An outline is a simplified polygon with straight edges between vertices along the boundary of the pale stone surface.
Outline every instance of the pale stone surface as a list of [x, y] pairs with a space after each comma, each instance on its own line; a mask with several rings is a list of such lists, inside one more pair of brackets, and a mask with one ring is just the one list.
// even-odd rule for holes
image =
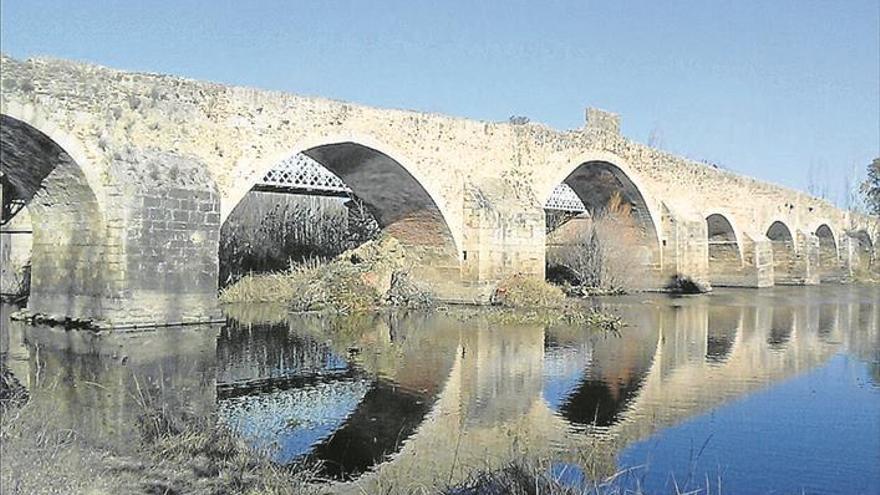
[[[433, 252], [422, 271], [440, 279], [438, 285], [462, 285], [473, 289], [473, 298], [481, 299], [500, 278], [515, 271], [543, 277], [545, 249], [544, 201], [557, 184], [566, 180], [589, 208], [600, 208], [611, 192], [618, 191], [632, 204], [640, 222], [655, 237], [649, 285], [660, 287], [677, 274], [711, 285], [713, 272], [706, 218], [715, 213], [728, 220], [740, 245], [742, 267], [720, 277], [721, 284], [733, 277], [735, 285], [765, 286], [774, 282], [809, 283], [848, 276], [854, 265], [871, 266], [880, 230], [878, 219], [850, 213], [809, 195], [695, 162], [628, 140], [619, 134], [619, 116], [589, 108], [585, 127], [562, 132], [543, 125], [482, 122], [434, 114], [374, 108], [336, 101], [196, 81], [163, 75], [123, 72], [96, 66], [51, 59], [20, 61], [3, 56], [1, 110], [4, 117], [23, 124], [11, 141], [40, 132], [62, 149], [69, 160], [49, 174], [38, 193], [45, 211], [34, 211], [34, 248], [34, 307], [55, 305], [68, 294], [64, 307], [77, 316], [98, 299], [108, 310], [116, 321], [171, 317], [192, 318], [212, 310], [164, 312], [158, 291], [174, 291], [205, 300], [216, 287], [216, 245], [219, 226], [247, 191], [274, 165], [294, 154], [303, 151], [343, 177], [359, 196], [367, 198], [386, 228], [407, 243]], [[158, 199], [170, 216], [158, 229], [169, 241], [159, 246], [142, 244], [156, 229], [147, 203]], [[835, 257], [819, 254], [816, 232], [820, 227], [839, 253], [834, 267], [816, 266]], [[776, 220], [787, 227], [793, 241], [769, 249], [768, 229]], [[177, 160], [199, 178], [190, 184], [172, 173]], [[145, 290], [149, 293], [142, 313], [112, 309], [135, 306]], [[127, 186], [151, 173], [159, 174], [131, 193]], [[159, 288], [146, 280], [158, 267], [164, 278]], [[772, 266], [784, 267], [782, 275], [773, 274]], [[81, 198], [80, 203], [62, 200], [66, 197]]]

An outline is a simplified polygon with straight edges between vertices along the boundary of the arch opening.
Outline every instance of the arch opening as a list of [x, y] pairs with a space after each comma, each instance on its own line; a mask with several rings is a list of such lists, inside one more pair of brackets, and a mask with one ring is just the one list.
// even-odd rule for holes
[[382, 235], [395, 239], [403, 249], [416, 277], [432, 282], [459, 278], [458, 250], [443, 212], [421, 183], [398, 161], [381, 151], [355, 142], [346, 141], [316, 146], [296, 154], [274, 167], [237, 204], [221, 227], [221, 287], [246, 274], [284, 269], [291, 263], [310, 258], [331, 258]]
[[715, 286], [735, 285], [733, 277], [741, 274], [743, 266], [741, 250], [733, 227], [729, 220], [722, 214], [712, 214], [706, 217], [708, 240], [709, 270], [710, 282]]
[[837, 243], [834, 236], [833, 232], [827, 224], [823, 224], [816, 229], [815, 234], [819, 241], [819, 265], [820, 281], [828, 281], [837, 278], [839, 270], [839, 259]]
[[19, 234], [31, 236], [29, 307], [32, 312], [90, 318], [100, 315], [101, 307], [100, 300], [104, 287], [100, 265], [103, 258], [103, 218], [95, 195], [80, 165], [52, 138], [25, 122], [3, 114], [0, 118], [0, 170], [3, 186], [3, 225], [12, 225], [24, 222], [23, 211], [30, 217], [32, 232]]
[[869, 273], [876, 262], [873, 258], [874, 248], [872, 240], [867, 231], [863, 230], [849, 232], [849, 236], [854, 240], [851, 258], [851, 264], [853, 275], [857, 278], [861, 278], [865, 277], [870, 278]]
[[774, 275], [775, 284], [789, 284], [793, 282], [794, 266], [796, 261], [795, 257], [794, 242], [791, 232], [787, 225], [780, 221], [774, 221], [767, 230], [766, 235], [770, 241], [773, 255]]
[[[660, 266], [659, 235], [650, 211], [642, 193], [633, 181], [620, 167], [605, 161], [587, 161], [575, 168], [554, 190], [545, 202], [547, 276], [551, 282], [592, 287], [608, 290], [647, 288], [657, 285], [650, 275]], [[560, 191], [566, 191], [565, 201], [560, 201]], [[560, 203], [569, 208], [559, 208]]]

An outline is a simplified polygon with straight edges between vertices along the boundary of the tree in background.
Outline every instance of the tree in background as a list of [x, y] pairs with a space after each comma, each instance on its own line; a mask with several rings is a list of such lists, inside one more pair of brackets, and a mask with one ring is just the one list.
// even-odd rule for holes
[[876, 158], [868, 167], [867, 179], [861, 185], [860, 191], [864, 199], [864, 202], [869, 212], [876, 215], [880, 215], [880, 158]]

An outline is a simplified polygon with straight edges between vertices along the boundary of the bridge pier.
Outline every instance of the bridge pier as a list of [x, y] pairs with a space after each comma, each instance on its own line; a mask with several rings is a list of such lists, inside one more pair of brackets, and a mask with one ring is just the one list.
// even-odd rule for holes
[[841, 269], [845, 277], [849, 279], [857, 278], [870, 272], [871, 269], [877, 270], [877, 264], [871, 249], [870, 242], [865, 240], [865, 235], [861, 232], [847, 232], [842, 236], [840, 249], [841, 265]]
[[102, 318], [112, 326], [198, 323], [217, 319], [220, 315], [217, 300], [218, 272], [218, 247], [220, 226], [219, 197], [212, 179], [200, 163], [174, 154], [148, 151], [130, 151], [120, 154], [109, 168], [113, 185], [110, 189], [106, 241], [106, 290]]
[[35, 196], [28, 209], [32, 212], [33, 232], [31, 290], [26, 313], [46, 317], [52, 320], [87, 319], [102, 327], [118, 328], [207, 322], [220, 317], [217, 301], [219, 218], [219, 201], [215, 186], [202, 165], [168, 153], [127, 151], [118, 154], [107, 169], [106, 204], [103, 214], [93, 202], [62, 202], [60, 194], [75, 195], [68, 183], [64, 189], [48, 186]]
[[670, 284], [675, 277], [684, 277], [708, 289], [711, 288], [709, 273], [708, 231], [706, 223], [702, 216], [687, 212], [682, 209], [675, 209], [668, 204], [664, 202], [661, 209], [661, 218], [663, 237], [661, 244], [662, 261], [659, 270], [659, 280], [655, 280], [655, 287], [661, 288]]
[[462, 253], [461, 284], [463, 291], [459, 297], [462, 302], [488, 302], [498, 281], [516, 273], [543, 279], [545, 275], [545, 215], [542, 206], [533, 201], [518, 198], [502, 180], [488, 180], [478, 188], [473, 186], [466, 188], [465, 193]]
[[776, 285], [819, 285], [819, 238], [813, 234], [804, 232], [796, 229], [793, 244], [787, 251], [778, 250], [774, 251], [774, 257], [782, 252], [783, 259], [775, 262], [774, 280]]
[[735, 287], [756, 288], [769, 287], [773, 285], [773, 259], [771, 242], [761, 234], [749, 232], [741, 232], [738, 244], [741, 255], [729, 254], [718, 260], [718, 255], [712, 257], [713, 246], [710, 240], [710, 281], [714, 287]]

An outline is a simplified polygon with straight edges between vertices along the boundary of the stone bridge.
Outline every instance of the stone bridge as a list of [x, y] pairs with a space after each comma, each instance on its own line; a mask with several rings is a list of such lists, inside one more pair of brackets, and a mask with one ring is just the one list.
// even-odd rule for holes
[[675, 156], [623, 138], [616, 115], [588, 108], [584, 127], [561, 132], [543, 125], [485, 122], [411, 111], [380, 109], [331, 100], [215, 84], [162, 75], [124, 72], [96, 66], [51, 59], [16, 60], [2, 57], [2, 168], [5, 199], [27, 204], [33, 225], [30, 312], [103, 320], [111, 325], [197, 322], [215, 317], [220, 225], [246, 193], [278, 163], [302, 152], [335, 173], [368, 205], [385, 231], [422, 253], [421, 276], [435, 283], [439, 293], [452, 300], [485, 301], [500, 278], [516, 272], [543, 278], [548, 237], [543, 202], [560, 182], [570, 186], [593, 214], [617, 194], [631, 207], [639, 227], [644, 289], [661, 289], [677, 275], [710, 285], [760, 287], [847, 279], [854, 272], [875, 266], [880, 220], [842, 210], [821, 199]]

